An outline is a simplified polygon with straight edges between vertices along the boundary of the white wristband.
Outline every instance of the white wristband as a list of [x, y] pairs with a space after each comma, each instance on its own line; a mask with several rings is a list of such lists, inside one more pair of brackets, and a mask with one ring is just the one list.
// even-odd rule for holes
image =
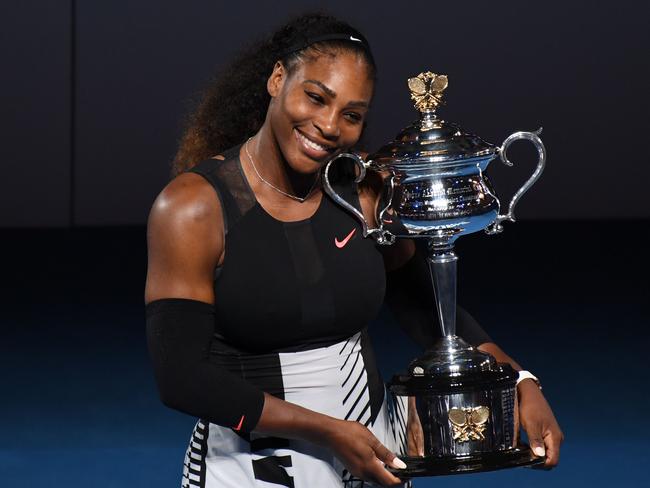
[[540, 389], [541, 390], [542, 388], [540, 382], [538, 378], [528, 371], [524, 370], [522, 370], [518, 372], [518, 378], [516, 382], [517, 387], [518, 386], [520, 382], [526, 379], [530, 379], [534, 381]]

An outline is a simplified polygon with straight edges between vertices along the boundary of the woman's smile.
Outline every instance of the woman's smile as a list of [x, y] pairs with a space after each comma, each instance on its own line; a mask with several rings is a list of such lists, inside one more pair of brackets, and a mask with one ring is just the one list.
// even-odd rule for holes
[[296, 128], [294, 128], [294, 133], [297, 141], [302, 150], [307, 156], [316, 161], [321, 162], [335, 151], [336, 147], [329, 145], [324, 145], [315, 141]]

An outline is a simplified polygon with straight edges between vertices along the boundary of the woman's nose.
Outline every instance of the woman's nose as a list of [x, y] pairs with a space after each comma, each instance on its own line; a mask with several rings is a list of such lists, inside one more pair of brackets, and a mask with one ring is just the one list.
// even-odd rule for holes
[[326, 113], [322, 114], [322, 116], [314, 120], [314, 125], [321, 133], [324, 138], [329, 139], [337, 139], [340, 135], [340, 128], [338, 122], [338, 117], [335, 111], [329, 111]]

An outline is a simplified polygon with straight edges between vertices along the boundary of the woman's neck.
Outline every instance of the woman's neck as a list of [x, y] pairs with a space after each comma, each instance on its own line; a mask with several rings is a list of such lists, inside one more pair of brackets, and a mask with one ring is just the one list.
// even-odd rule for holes
[[270, 184], [291, 195], [301, 198], [306, 196], [314, 186], [315, 180], [318, 176], [318, 172], [309, 174], [303, 174], [293, 170], [286, 161], [272, 131], [271, 131], [265, 123], [256, 135], [252, 137], [247, 145], [253, 160], [253, 164], [263, 179]]

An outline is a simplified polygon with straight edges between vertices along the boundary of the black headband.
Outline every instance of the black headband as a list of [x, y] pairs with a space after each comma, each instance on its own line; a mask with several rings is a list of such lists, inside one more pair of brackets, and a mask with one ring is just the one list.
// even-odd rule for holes
[[367, 42], [359, 33], [332, 33], [323, 35], [311, 37], [305, 37], [302, 42], [296, 43], [281, 52], [280, 58], [282, 58], [296, 51], [301, 51], [311, 45], [319, 42], [335, 40], [348, 41], [354, 44], [357, 44], [365, 50], [365, 51], [370, 52]]

